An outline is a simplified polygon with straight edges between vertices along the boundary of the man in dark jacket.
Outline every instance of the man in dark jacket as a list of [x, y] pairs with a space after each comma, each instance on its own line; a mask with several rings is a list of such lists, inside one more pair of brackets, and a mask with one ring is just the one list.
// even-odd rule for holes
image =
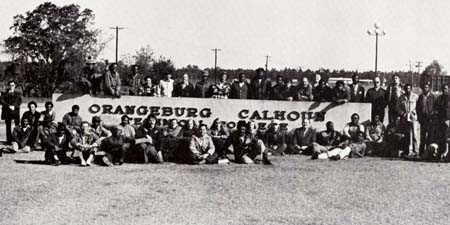
[[302, 123], [302, 127], [295, 129], [293, 136], [293, 149], [300, 154], [304, 154], [311, 155], [313, 152], [313, 145], [316, 141], [316, 131], [310, 126], [310, 122], [308, 119], [304, 119]]
[[173, 93], [173, 97], [193, 97], [194, 87], [189, 81], [189, 77], [187, 73], [183, 75], [182, 80], [181, 82], [180, 82], [175, 85]]
[[365, 89], [359, 83], [359, 76], [358, 74], [354, 74], [352, 77], [352, 79], [353, 83], [350, 86], [350, 102], [364, 102]]
[[244, 73], [240, 73], [239, 76], [239, 80], [235, 82], [231, 85], [230, 98], [231, 99], [248, 99], [249, 85], [246, 79], [246, 75]]
[[8, 87], [6, 91], [2, 93], [2, 95], [0, 99], [0, 102], [2, 106], [2, 110], [1, 119], [5, 120], [6, 128], [7, 142], [9, 145], [12, 141], [11, 130], [11, 126], [12, 120], [14, 120], [15, 126], [19, 126], [20, 122], [20, 106], [22, 102], [22, 99], [21, 94], [15, 91], [16, 83], [12, 80], [7, 83]]
[[430, 143], [429, 141], [430, 129], [431, 131], [432, 118], [434, 111], [434, 105], [435, 99], [434, 95], [430, 91], [430, 83], [424, 83], [422, 90], [422, 94], [419, 96], [416, 108], [419, 124], [420, 122], [420, 139], [419, 154], [422, 155], [427, 148]]
[[278, 76], [277, 77], [276, 83], [275, 85], [271, 87], [269, 97], [270, 100], [287, 100], [288, 96], [288, 89], [283, 81], [283, 77], [280, 75]]
[[270, 88], [271, 90], [271, 84], [270, 80], [265, 77], [263, 68], [260, 68], [256, 69], [256, 75], [254, 79], [250, 82], [249, 95], [249, 99], [253, 99], [264, 100], [268, 99]]
[[208, 98], [211, 96], [210, 89], [210, 84], [208, 81], [208, 79], [209, 75], [207, 71], [204, 71], [202, 75], [202, 77], [201, 81], [200, 81], [195, 84], [193, 97], [202, 98]]

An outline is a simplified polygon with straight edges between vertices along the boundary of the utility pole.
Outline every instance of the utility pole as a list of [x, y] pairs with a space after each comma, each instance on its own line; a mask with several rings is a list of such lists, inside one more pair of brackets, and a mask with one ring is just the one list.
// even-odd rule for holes
[[221, 51], [221, 49], [213, 48], [215, 49], [211, 49], [211, 51], [214, 51], [215, 57], [214, 72], [214, 77], [216, 83], [217, 81], [217, 52], [220, 51]]
[[411, 79], [410, 83], [413, 84], [413, 78], [414, 74], [413, 69], [413, 65], [411, 60], [409, 60], [408, 64], [405, 65], [409, 66], [409, 72], [411, 76], [410, 77], [410, 81]]
[[[420, 78], [420, 73], [423, 62], [421, 61], [417, 61], [415, 65], [414, 66], [418, 68], [418, 75]], [[414, 75], [413, 76], [414, 78]]]
[[375, 36], [376, 41], [375, 46], [375, 76], [379, 75], [378, 74], [378, 70], [377, 66], [378, 62], [378, 37], [380, 36], [384, 36], [387, 34], [384, 31], [379, 28], [378, 24], [375, 23], [374, 25], [374, 29], [372, 30], [368, 30], [367, 33], [371, 36]]
[[268, 71], [268, 65], [269, 59], [271, 56], [270, 55], [266, 55], [265, 58], [266, 60], [265, 65], [265, 69], [267, 73]]
[[114, 29], [116, 32], [116, 42], [115, 57], [115, 62], [117, 65], [118, 61], [118, 47], [119, 35], [118, 37], [119, 33], [119, 30], [125, 29], [122, 27], [115, 26], [117, 27], [110, 27], [110, 29]]

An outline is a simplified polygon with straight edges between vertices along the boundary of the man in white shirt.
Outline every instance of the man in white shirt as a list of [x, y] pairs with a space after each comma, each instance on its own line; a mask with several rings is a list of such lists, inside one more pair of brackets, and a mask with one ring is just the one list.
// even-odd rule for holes
[[159, 97], [172, 97], [172, 95], [174, 87], [174, 80], [170, 77], [173, 76], [169, 73], [168, 72], [165, 76], [165, 78], [161, 80], [160, 81], [157, 87], [156, 92], [156, 96]]

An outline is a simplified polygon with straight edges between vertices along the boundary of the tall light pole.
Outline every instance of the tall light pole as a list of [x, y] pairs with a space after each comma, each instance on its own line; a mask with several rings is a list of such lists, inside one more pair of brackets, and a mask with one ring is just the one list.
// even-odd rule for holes
[[118, 61], [118, 45], [119, 37], [118, 39], [119, 31], [120, 30], [125, 29], [122, 27], [115, 26], [117, 27], [110, 27], [110, 29], [114, 29], [116, 32], [116, 42], [115, 57], [115, 62], [117, 65]]
[[375, 36], [376, 41], [375, 52], [375, 75], [378, 75], [378, 69], [377, 65], [378, 61], [378, 37], [381, 36], [385, 36], [386, 33], [382, 30], [379, 28], [378, 24], [375, 23], [374, 25], [374, 29], [372, 30], [367, 30], [367, 33], [371, 36]]
[[217, 83], [217, 55], [218, 51], [221, 51], [221, 49], [215, 48], [210, 50], [213, 51], [214, 51], [215, 57], [214, 72], [215, 83], [216, 81]]
[[268, 71], [268, 65], [269, 59], [271, 56], [270, 55], [266, 55], [265, 58], [266, 60], [265, 65], [265, 69], [267, 73]]

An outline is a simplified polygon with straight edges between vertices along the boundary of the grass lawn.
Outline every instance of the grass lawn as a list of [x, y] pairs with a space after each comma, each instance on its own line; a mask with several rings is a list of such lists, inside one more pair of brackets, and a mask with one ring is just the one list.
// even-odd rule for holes
[[449, 185], [450, 181], [449, 164], [444, 164], [400, 161], [375, 158], [353, 159], [334, 162], [330, 161], [311, 161], [306, 157], [297, 155], [281, 157], [273, 157], [274, 166], [252, 165], [208, 165], [194, 166], [169, 164], [157, 165], [126, 164], [122, 166], [110, 168], [97, 166], [82, 168], [74, 165], [57, 167], [53, 166], [15, 163], [14, 159], [38, 160], [43, 158], [43, 152], [34, 152], [27, 154], [4, 154], [0, 161], [0, 224], [18, 224], [225, 224], [406, 224], [448, 224], [450, 217]]

